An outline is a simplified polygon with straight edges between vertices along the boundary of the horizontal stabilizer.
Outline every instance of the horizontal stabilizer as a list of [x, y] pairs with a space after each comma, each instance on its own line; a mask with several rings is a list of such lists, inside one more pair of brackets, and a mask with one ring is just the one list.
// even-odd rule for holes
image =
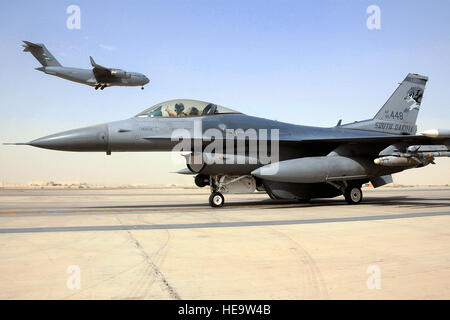
[[26, 44], [24, 46], [23, 44], [24, 50], [22, 51], [27, 52], [29, 52], [40, 62], [43, 67], [52, 66], [61, 66], [61, 65], [56, 59], [47, 49], [44, 44], [37, 44], [27, 41], [22, 41]]
[[42, 46], [38, 44], [33, 43], [28, 41], [22, 41], [26, 44], [21, 46], [25, 47], [24, 48], [23, 52], [30, 52], [30, 49], [33, 48], [37, 49], [41, 48], [42, 50]]
[[175, 172], [171, 172], [174, 173], [185, 175], [193, 175], [197, 174], [193, 172], [187, 168], [184, 168]]

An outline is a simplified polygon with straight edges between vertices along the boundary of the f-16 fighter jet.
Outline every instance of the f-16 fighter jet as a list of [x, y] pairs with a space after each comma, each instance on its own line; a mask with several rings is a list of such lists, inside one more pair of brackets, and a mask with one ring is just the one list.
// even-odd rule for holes
[[62, 66], [56, 59], [47, 49], [44, 44], [35, 44], [28, 41], [22, 41], [25, 43], [23, 51], [31, 53], [41, 64], [43, 66], [35, 69], [50, 75], [56, 76], [68, 80], [88, 85], [93, 87], [97, 90], [99, 87], [102, 91], [105, 87], [114, 86], [140, 86], [143, 90], [145, 84], [149, 83], [149, 79], [143, 74], [135, 72], [129, 72], [119, 69], [111, 68], [107, 68], [100, 65], [96, 64], [92, 57], [89, 58], [93, 69], [82, 69]]
[[297, 125], [249, 116], [215, 104], [192, 100], [174, 100], [160, 103], [139, 113], [133, 118], [54, 134], [22, 144], [49, 149], [80, 152], [130, 152], [167, 151], [180, 152], [186, 157], [187, 167], [178, 173], [195, 175], [195, 184], [199, 187], [209, 187], [211, 191], [209, 202], [212, 207], [221, 207], [224, 203], [224, 193], [250, 193], [256, 190], [266, 192], [270, 198], [304, 201], [315, 198], [329, 198], [343, 195], [349, 204], [361, 203], [363, 196], [361, 185], [370, 182], [376, 188], [392, 182], [392, 174], [408, 169], [418, 168], [433, 164], [435, 157], [450, 156], [450, 130], [433, 129], [417, 134], [416, 122], [428, 77], [416, 74], [408, 74], [388, 100], [371, 119], [344, 124], [340, 120], [336, 126], [327, 128]]

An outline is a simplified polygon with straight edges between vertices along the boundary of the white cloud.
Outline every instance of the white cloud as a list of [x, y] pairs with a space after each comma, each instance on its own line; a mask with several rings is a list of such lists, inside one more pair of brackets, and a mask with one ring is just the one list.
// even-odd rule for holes
[[103, 44], [99, 44], [99, 48], [100, 47], [109, 51], [113, 51], [118, 49], [115, 46]]

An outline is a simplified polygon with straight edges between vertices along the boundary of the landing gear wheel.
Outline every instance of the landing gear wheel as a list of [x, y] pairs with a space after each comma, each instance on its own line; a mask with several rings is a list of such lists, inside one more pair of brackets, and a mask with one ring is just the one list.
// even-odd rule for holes
[[361, 202], [363, 197], [362, 191], [360, 187], [349, 187], [345, 190], [344, 194], [345, 200], [346, 200], [348, 204], [357, 204]]
[[209, 198], [209, 203], [211, 207], [222, 207], [224, 204], [224, 199], [223, 195], [219, 192], [212, 192]]
[[142, 85], [141, 90], [144, 90], [144, 87]]
[[207, 186], [209, 183], [209, 176], [205, 175], [202, 175], [200, 174], [196, 176], [194, 180], [196, 186], [201, 187], [201, 188]]

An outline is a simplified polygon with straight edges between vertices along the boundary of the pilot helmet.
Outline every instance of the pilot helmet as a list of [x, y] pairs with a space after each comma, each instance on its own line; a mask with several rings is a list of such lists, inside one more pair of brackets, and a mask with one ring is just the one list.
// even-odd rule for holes
[[181, 113], [184, 109], [184, 107], [183, 103], [176, 103], [175, 106], [175, 110], [177, 114]]

